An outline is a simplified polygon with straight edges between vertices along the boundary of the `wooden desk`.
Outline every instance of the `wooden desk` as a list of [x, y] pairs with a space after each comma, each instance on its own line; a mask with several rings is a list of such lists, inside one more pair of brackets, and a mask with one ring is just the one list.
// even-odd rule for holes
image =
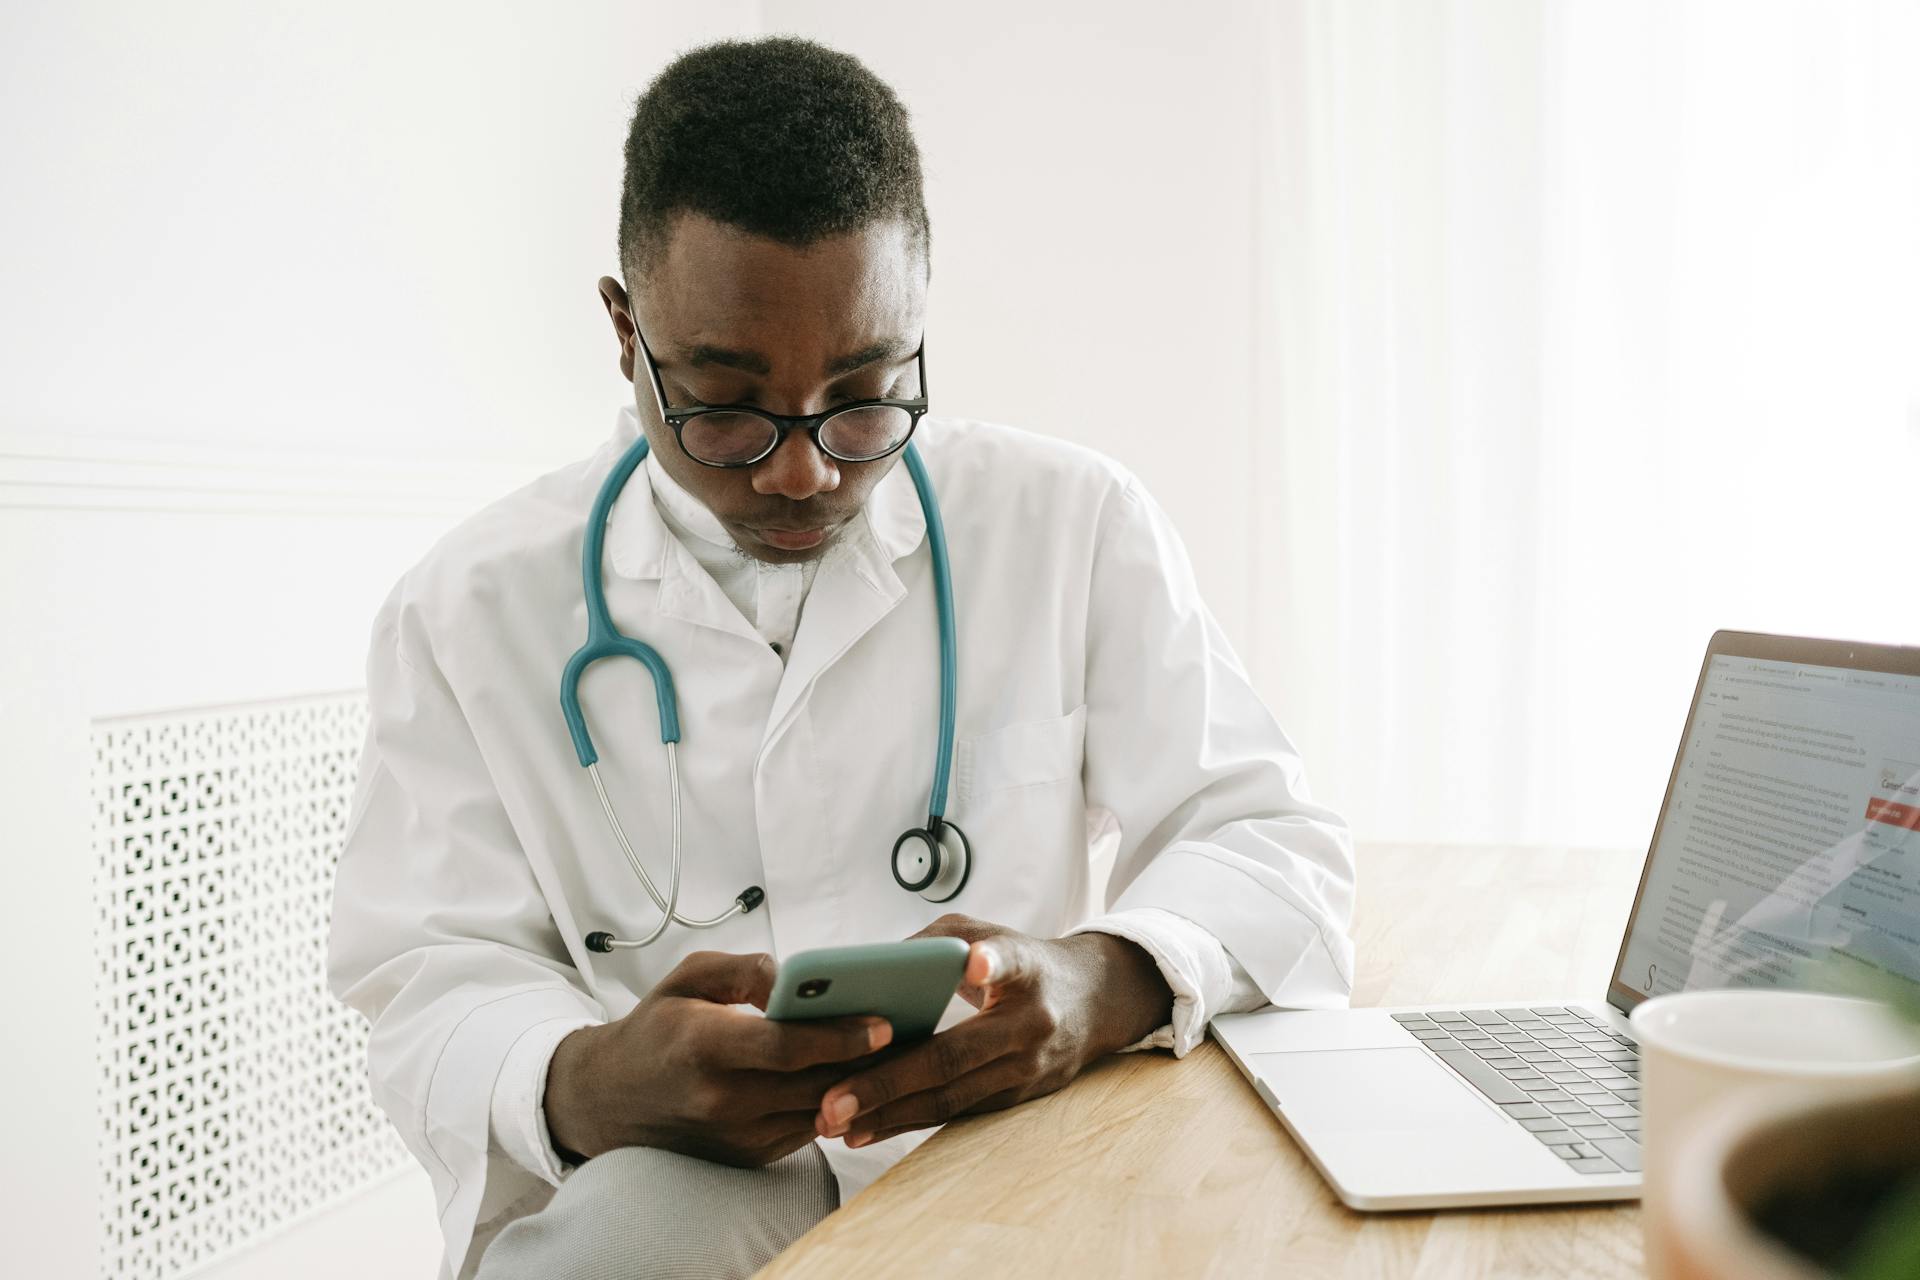
[[[1178, 1062], [1162, 1052], [1119, 1055], [1097, 1064], [1066, 1089], [1013, 1110], [955, 1121], [785, 1252], [762, 1275], [769, 1278], [1000, 1277], [1154, 1276], [1611, 1277], [1641, 1274], [1640, 1224], [1636, 1205], [1358, 1215], [1342, 1206], [1225, 1055], [1210, 1042]], [[1361, 850], [1355, 1005], [1466, 1001], [1513, 1001], [1603, 993], [1638, 876], [1641, 852], [1381, 846]]]

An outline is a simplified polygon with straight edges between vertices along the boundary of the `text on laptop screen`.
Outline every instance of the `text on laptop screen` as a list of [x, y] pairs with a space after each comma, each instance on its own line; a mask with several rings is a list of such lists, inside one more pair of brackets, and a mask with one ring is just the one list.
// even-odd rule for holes
[[1615, 983], [1643, 995], [1706, 987], [1769, 986], [1830, 989], [1875, 971], [1920, 983], [1920, 677], [1715, 654], [1708, 666], [1678, 764]]

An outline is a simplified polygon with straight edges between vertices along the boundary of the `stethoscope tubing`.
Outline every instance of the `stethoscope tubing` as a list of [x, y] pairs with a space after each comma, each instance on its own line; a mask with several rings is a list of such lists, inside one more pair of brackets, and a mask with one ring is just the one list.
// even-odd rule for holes
[[579, 701], [579, 683], [588, 666], [607, 657], [630, 656], [647, 667], [654, 683], [662, 743], [677, 743], [681, 738], [674, 681], [663, 658], [648, 645], [621, 634], [612, 622], [605, 598], [602, 577], [604, 541], [611, 508], [631, 475], [647, 456], [649, 443], [643, 434], [616, 463], [598, 492], [588, 518], [582, 556], [582, 577], [588, 635], [584, 644], [571, 656], [562, 674], [561, 706], [581, 767], [590, 767], [598, 760]]
[[910, 442], [906, 447], [903, 459], [917, 492], [923, 511], [934, 579], [940, 655], [940, 710], [936, 761], [929, 803], [929, 828], [937, 836], [945, 812], [954, 744], [957, 694], [957, 634], [949, 558], [943, 522], [930, 479], [916, 448]]
[[[745, 890], [728, 910], [709, 919], [686, 917], [676, 910], [683, 866], [681, 792], [676, 749], [681, 736], [675, 687], [664, 659], [649, 645], [618, 632], [607, 607], [602, 578], [605, 537], [612, 506], [632, 474], [648, 455], [649, 443], [644, 434], [620, 458], [601, 485], [590, 511], [582, 552], [582, 582], [588, 628], [587, 639], [566, 663], [561, 680], [561, 707], [579, 763], [586, 769], [614, 839], [661, 916], [647, 937], [627, 941], [600, 931], [587, 936], [588, 948], [600, 952], [649, 946], [674, 922], [693, 929], [710, 929], [755, 908], [765, 897], [758, 885]], [[626, 835], [604, 783], [579, 696], [580, 681], [591, 664], [615, 656], [633, 657], [646, 667], [654, 683], [662, 739], [668, 758], [672, 837], [668, 893], [663, 898]], [[940, 654], [940, 709], [935, 771], [929, 799], [927, 829], [901, 838], [923, 834], [937, 852], [944, 820], [955, 737], [957, 690], [957, 636], [950, 568], [943, 524], [929, 475], [913, 443], [905, 446], [904, 459], [923, 512], [934, 578]], [[959, 879], [964, 887], [970, 852]]]
[[662, 898], [626, 835], [615, 811], [596, 764], [588, 766], [589, 775], [609, 826], [627, 861], [655, 905], [663, 914], [651, 933], [639, 940], [606, 939], [609, 949], [637, 949], [654, 943], [673, 922], [692, 929], [712, 929], [748, 909], [738, 900], [725, 912], [707, 919], [688, 918], [676, 912], [683, 861], [682, 849], [681, 794], [677, 764], [677, 744], [667, 743], [671, 801], [672, 849], [668, 896]]

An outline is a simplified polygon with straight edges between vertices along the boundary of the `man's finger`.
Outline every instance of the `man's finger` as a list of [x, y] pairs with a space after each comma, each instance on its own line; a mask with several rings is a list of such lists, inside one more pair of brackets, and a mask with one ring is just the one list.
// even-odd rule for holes
[[776, 968], [773, 958], [765, 953], [745, 954], [703, 951], [690, 954], [655, 986], [654, 993], [663, 996], [706, 1000], [721, 1004], [752, 1004], [763, 1009], [771, 995]]
[[755, 1108], [769, 1114], [793, 1112], [802, 1113], [807, 1131], [817, 1134], [821, 1098], [831, 1088], [849, 1076], [849, 1069], [862, 1070], [882, 1060], [881, 1054], [871, 1054], [850, 1062], [829, 1064], [790, 1072], [753, 1072], [743, 1076], [742, 1095], [753, 1098]]
[[978, 1009], [985, 1009], [996, 1003], [994, 989], [1026, 976], [1031, 967], [1030, 951], [1032, 940], [1004, 926], [958, 913], [951, 913], [936, 919], [912, 937], [942, 936], [959, 938], [971, 944], [959, 994]]
[[961, 1115], [1010, 1105], [1017, 1095], [1020, 1067], [1013, 1061], [1002, 1058], [942, 1086], [916, 1093], [857, 1117], [845, 1136], [849, 1147], [860, 1147], [886, 1136], [942, 1124]]
[[844, 1138], [847, 1146], [856, 1148], [883, 1141], [930, 1126], [907, 1125], [888, 1129], [872, 1133], [850, 1133]]
[[1001, 930], [1001, 926], [961, 913], [954, 912], [941, 916], [910, 936], [914, 938], [927, 937], [955, 937], [970, 942], [988, 937]]
[[901, 1051], [895, 1058], [852, 1076], [830, 1090], [821, 1101], [820, 1131], [823, 1137], [843, 1134], [856, 1117], [910, 1095], [945, 1086], [1019, 1047], [1000, 1020], [974, 1018]]
[[718, 1064], [754, 1070], [790, 1072], [829, 1063], [843, 1063], [877, 1051], [891, 1042], [892, 1030], [886, 1019], [872, 1015], [785, 1022], [745, 1016], [727, 1031], [727, 1043], [715, 1059]]
[[979, 988], [1002, 985], [1022, 977], [1025, 963], [1017, 948], [1006, 938], [993, 938], [972, 942], [964, 974], [967, 985]]
[[[932, 1127], [923, 1123], [908, 1123], [873, 1129], [863, 1128], [849, 1132], [845, 1139], [847, 1146], [856, 1148], [884, 1141], [901, 1134]], [[1017, 1085], [981, 1099], [966, 1108], [963, 1114], [981, 1114], [1010, 1107], [1022, 1101], [1022, 1089]]]

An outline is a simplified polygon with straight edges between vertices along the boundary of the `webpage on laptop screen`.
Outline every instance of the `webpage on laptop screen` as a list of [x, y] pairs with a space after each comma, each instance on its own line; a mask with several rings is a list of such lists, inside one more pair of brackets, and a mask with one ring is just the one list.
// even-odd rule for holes
[[1616, 982], [1646, 995], [1703, 987], [1764, 986], [1832, 988], [1870, 970], [1920, 984], [1920, 677], [1718, 655], [1710, 662]]

